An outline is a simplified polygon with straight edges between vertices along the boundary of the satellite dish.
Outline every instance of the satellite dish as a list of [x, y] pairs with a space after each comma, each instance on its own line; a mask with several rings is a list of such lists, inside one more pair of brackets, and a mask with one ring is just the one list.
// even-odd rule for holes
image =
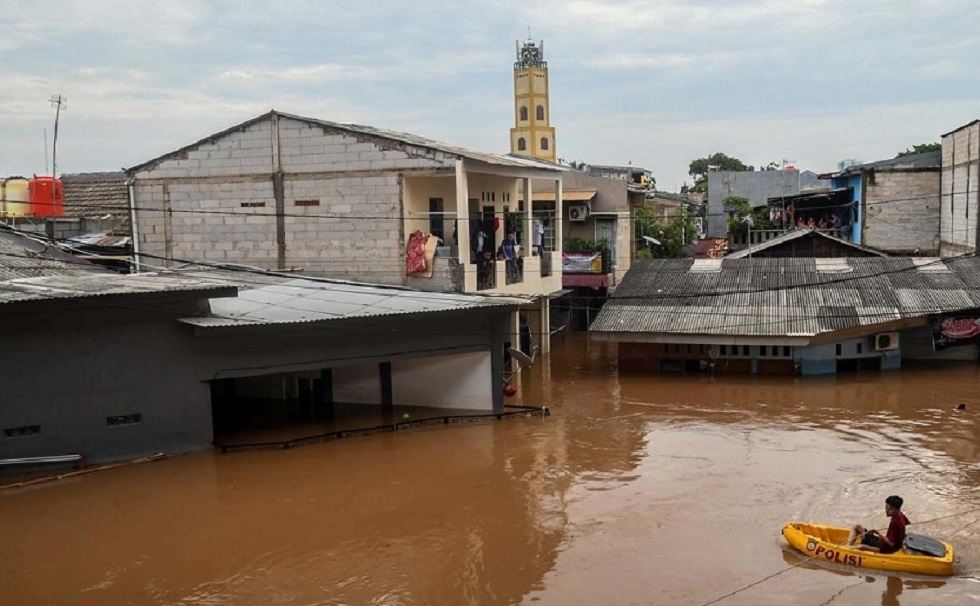
[[538, 345], [532, 348], [532, 355], [529, 356], [515, 347], [508, 347], [507, 351], [513, 359], [517, 360], [519, 367], [531, 367], [534, 362], [534, 355], [538, 349]]

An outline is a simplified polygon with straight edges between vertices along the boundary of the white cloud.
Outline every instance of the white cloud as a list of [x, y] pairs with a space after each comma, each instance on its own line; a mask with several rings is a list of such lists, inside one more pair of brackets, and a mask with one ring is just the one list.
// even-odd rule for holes
[[[551, 72], [552, 111], [561, 156], [600, 163], [632, 162], [655, 170], [660, 185], [680, 185], [692, 158], [723, 150], [753, 165], [791, 156], [802, 166], [824, 169], [846, 155], [874, 160], [928, 140], [980, 114], [980, 42], [974, 33], [980, 6], [971, 0], [911, 4], [901, 0], [691, 1], [507, 0], [471, 1], [460, 16], [458, 3], [442, 1], [311, 2], [94, 0], [84, 2], [7, 0], [19, 21], [0, 41], [0, 173], [40, 171], [43, 158], [42, 129], [52, 130], [51, 93], [64, 93], [70, 101], [62, 118], [59, 163], [65, 170], [94, 170], [132, 165], [274, 108], [330, 120], [353, 121], [412, 132], [479, 149], [505, 151], [512, 119], [511, 74], [515, 39], [524, 39], [530, 23], [534, 39], [544, 39]], [[59, 28], [51, 27], [51, 14], [59, 14]]]

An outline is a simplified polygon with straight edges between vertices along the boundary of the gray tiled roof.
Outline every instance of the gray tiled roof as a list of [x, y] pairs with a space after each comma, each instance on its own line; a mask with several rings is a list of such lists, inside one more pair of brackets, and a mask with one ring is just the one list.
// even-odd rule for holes
[[837, 259], [791, 258], [723, 258], [718, 271], [690, 271], [698, 261], [665, 259], [635, 262], [589, 329], [594, 333], [645, 333], [736, 336], [811, 337], [818, 334], [908, 318], [980, 308], [980, 259], [972, 257], [952, 260], [879, 257]]

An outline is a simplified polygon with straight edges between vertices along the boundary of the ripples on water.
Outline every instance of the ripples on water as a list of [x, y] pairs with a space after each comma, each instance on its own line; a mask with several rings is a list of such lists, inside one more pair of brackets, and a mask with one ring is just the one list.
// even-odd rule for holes
[[980, 513], [941, 520], [914, 530], [953, 540], [958, 554], [957, 577], [941, 580], [883, 575], [806, 562], [780, 539], [779, 530], [789, 519], [884, 526], [883, 498], [901, 493], [913, 523], [980, 507], [980, 457], [976, 422], [978, 374], [975, 366], [829, 378], [616, 375], [614, 347], [573, 338], [525, 374], [519, 400], [552, 408], [553, 416], [364, 437], [291, 450], [222, 455], [203, 453], [86, 476], [72, 482], [0, 494], [0, 591], [4, 604], [373, 604], [389, 606], [416, 604], [700, 604], [790, 566], [799, 566], [720, 604], [959, 604], [977, 601], [980, 564]]

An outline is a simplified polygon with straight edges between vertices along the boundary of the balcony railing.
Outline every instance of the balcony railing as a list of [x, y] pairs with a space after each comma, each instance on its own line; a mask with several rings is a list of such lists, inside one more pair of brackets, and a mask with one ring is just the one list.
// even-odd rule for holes
[[[761, 244], [794, 230], [792, 229], [775, 229], [771, 230], [751, 230], [746, 233], [729, 233], [728, 237], [731, 249], [738, 249]], [[816, 229], [815, 231], [838, 238], [842, 237], [842, 229]]]

